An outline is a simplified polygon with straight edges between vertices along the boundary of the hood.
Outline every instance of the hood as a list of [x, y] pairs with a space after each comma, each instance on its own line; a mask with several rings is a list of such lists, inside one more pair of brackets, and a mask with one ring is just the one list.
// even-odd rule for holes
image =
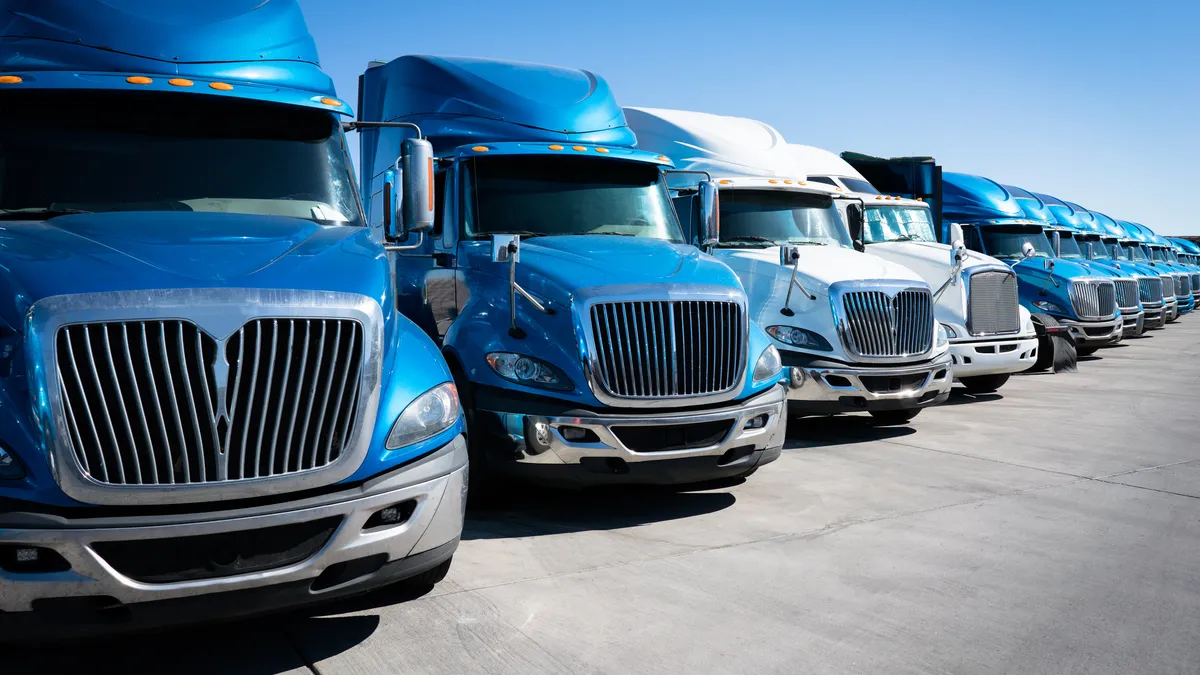
[[64, 216], [43, 221], [13, 221], [0, 224], [0, 282], [17, 302], [0, 305], [4, 320], [19, 322], [29, 305], [47, 296], [88, 292], [161, 288], [194, 288], [219, 286], [340, 290], [378, 296], [378, 275], [383, 253], [364, 227], [324, 226], [301, 219], [216, 213], [143, 212], [116, 212]]
[[[873, 253], [877, 250], [881, 251], [888, 250], [892, 255], [942, 267], [948, 272], [950, 268], [950, 247], [944, 244], [928, 242], [907, 241], [909, 242], [884, 242], [867, 245], [867, 253]], [[968, 249], [964, 251], [966, 257], [963, 264], [964, 269], [968, 269], [978, 266], [1003, 264], [999, 260]]]
[[[530, 238], [522, 241], [517, 268], [518, 281], [530, 291], [566, 305], [577, 290], [591, 287], [648, 283], [692, 283], [739, 288], [740, 284], [735, 274], [721, 263], [692, 246], [647, 238], [604, 235], [567, 235]], [[508, 265], [490, 262], [490, 249], [485, 241], [472, 252], [472, 266], [479, 267], [507, 280]]]
[[[907, 267], [878, 257], [842, 247], [822, 246], [798, 246], [800, 256], [797, 278], [802, 280], [811, 292], [826, 291], [830, 285], [838, 281], [868, 279], [896, 279], [921, 282], [921, 277]], [[780, 246], [763, 248], [745, 249], [718, 249], [719, 257], [754, 263], [749, 268], [752, 273], [775, 277], [782, 273], [790, 278], [790, 268], [780, 266]]]
[[[1059, 258], [1054, 260], [1055, 264], [1051, 274], [1054, 278], [1065, 281], [1080, 277], [1097, 276], [1088, 267], [1073, 260]], [[1045, 278], [1047, 271], [1044, 267], [1043, 258], [1029, 258], [1010, 264], [1019, 276], [1029, 275]]]

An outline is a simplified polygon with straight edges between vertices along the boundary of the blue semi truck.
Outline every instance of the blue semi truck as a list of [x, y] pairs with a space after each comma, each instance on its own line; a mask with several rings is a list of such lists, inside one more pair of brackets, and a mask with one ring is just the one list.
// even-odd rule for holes
[[[1123, 337], [1140, 337], [1145, 331], [1146, 311], [1141, 302], [1139, 281], [1141, 277], [1134, 270], [1126, 269], [1111, 259], [1111, 251], [1106, 260], [1093, 259], [1090, 247], [1093, 241], [1099, 242], [1099, 236], [1091, 233], [1083, 224], [1081, 215], [1061, 200], [1049, 195], [1025, 192], [1017, 188], [1010, 188], [1010, 192], [1016, 194], [1028, 213], [1037, 212], [1040, 217], [1049, 218], [1051, 222], [1049, 227], [1056, 256], [1079, 264], [1098, 276], [1111, 276], [1116, 292], [1116, 300], [1123, 322]], [[1030, 197], [1021, 197], [1022, 192]]]
[[[0, 553], [0, 640], [23, 640], [235, 616], [358, 593], [404, 578], [432, 584], [444, 576], [461, 535], [466, 483], [464, 424], [450, 371], [431, 339], [395, 310], [394, 272], [381, 227], [368, 225], [357, 194], [340, 118], [351, 114], [322, 70], [298, 5], [288, 0], [208, 6], [122, 0], [17, 0], [4, 3], [0, 27], [0, 285]], [[417, 192], [423, 174], [413, 171], [403, 189]]]
[[1151, 259], [1148, 250], [1143, 247], [1140, 239], [1124, 227], [1120, 222], [1098, 211], [1092, 211], [1093, 216], [1110, 237], [1106, 242], [1115, 242], [1114, 257], [1124, 266], [1133, 265], [1137, 267], [1139, 272], [1157, 276], [1162, 286], [1163, 302], [1163, 324], [1175, 321], [1178, 316], [1178, 304], [1174, 291], [1174, 279], [1168, 270], [1163, 269]]
[[1172, 270], [1176, 280], [1175, 284], [1176, 296], [1180, 306], [1181, 313], [1190, 313], [1196, 309], [1196, 303], [1192, 278], [1192, 269], [1185, 263], [1179, 260], [1173, 243], [1164, 237], [1155, 233], [1148, 227], [1139, 223], [1134, 223], [1147, 238], [1147, 242], [1154, 260]]
[[[396, 179], [413, 165], [398, 158], [403, 141], [417, 134], [433, 144], [435, 225], [429, 233], [405, 233], [407, 251], [397, 258], [398, 306], [439, 344], [455, 375], [468, 417], [473, 495], [503, 498], [500, 479], [508, 477], [571, 486], [601, 483], [688, 483], [748, 475], [780, 454], [786, 423], [780, 356], [764, 332], [749, 321], [746, 295], [734, 272], [684, 239], [664, 177], [672, 166], [667, 156], [641, 151], [605, 80], [587, 71], [490, 60], [407, 56], [371, 64], [360, 77], [359, 110], [365, 125], [361, 133], [361, 188], [369, 222], [385, 229], [396, 223]], [[716, 186], [705, 180], [705, 237], [716, 240]]]
[[1190, 240], [1178, 237], [1168, 237], [1168, 239], [1175, 247], [1179, 260], [1187, 265], [1190, 271], [1192, 296], [1196, 302], [1200, 304], [1200, 244]]
[[1115, 285], [1108, 276], [1100, 276], [1074, 262], [1056, 257], [1044, 221], [1031, 219], [1011, 192], [1002, 185], [984, 177], [961, 173], [943, 172], [941, 184], [941, 210], [945, 227], [958, 222], [963, 228], [967, 247], [1008, 262], [1017, 276], [1020, 301], [1041, 328], [1037, 369], [1048, 367], [1053, 359], [1052, 335], [1061, 328], [1068, 329], [1081, 353], [1087, 353], [1121, 338], [1123, 322], [1116, 301]]
[[1196, 305], [1190, 291], [1190, 277], [1186, 272], [1171, 262], [1165, 246], [1159, 243], [1155, 234], [1143, 225], [1125, 220], [1117, 220], [1118, 225], [1123, 228], [1130, 238], [1130, 248], [1135, 256], [1139, 252], [1147, 258], [1150, 265], [1159, 271], [1164, 280], [1164, 293], [1172, 289], [1176, 306], [1175, 318], [1192, 311]]

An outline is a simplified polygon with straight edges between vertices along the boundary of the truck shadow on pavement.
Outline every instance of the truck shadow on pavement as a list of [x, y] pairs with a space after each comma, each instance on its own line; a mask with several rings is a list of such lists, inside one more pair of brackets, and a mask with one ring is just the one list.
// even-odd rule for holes
[[818, 417], [793, 418], [788, 421], [786, 449], [818, 448], [837, 445], [844, 445], [894, 439], [910, 435], [916, 432], [921, 420], [920, 415], [908, 425], [884, 426], [877, 425], [870, 416], [862, 414]]
[[956, 387], [951, 390], [951, 396], [940, 405], [945, 406], [954, 406], [968, 404], [975, 404], [1003, 400], [1004, 396], [996, 392], [986, 393], [970, 393], [964, 388]]
[[[275, 614], [227, 623], [123, 636], [99, 637], [21, 649], [4, 646], [4, 664], [0, 671], [7, 675], [74, 673], [170, 673], [174, 675], [275, 675], [285, 673], [309, 672], [308, 666], [350, 650], [363, 642], [377, 630], [381, 618], [376, 615], [315, 617], [316, 612], [347, 611], [341, 602], [312, 607], [302, 612]], [[404, 600], [397, 596], [376, 601], [388, 604]], [[366, 597], [390, 595], [389, 588]], [[311, 636], [299, 644], [294, 635]]]
[[466, 540], [494, 539], [548, 535], [583, 531], [620, 529], [650, 523], [682, 519], [715, 512], [732, 506], [737, 501], [733, 493], [714, 490], [740, 484], [744, 479], [679, 488], [631, 486], [593, 488], [584, 490], [560, 490], [526, 485], [514, 486], [511, 497], [503, 502], [471, 507], [468, 512], [462, 538]]

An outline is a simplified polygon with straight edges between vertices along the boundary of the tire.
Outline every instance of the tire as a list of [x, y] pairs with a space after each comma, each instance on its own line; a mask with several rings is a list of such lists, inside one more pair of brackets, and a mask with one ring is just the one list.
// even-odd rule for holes
[[442, 581], [447, 575], [452, 563], [452, 557], [437, 566], [400, 582], [403, 586], [418, 587], [431, 587]]
[[[1053, 338], [1043, 330], [1038, 332], [1038, 354], [1034, 364], [1029, 370], [1030, 372], [1045, 371], [1051, 368], [1053, 364], [1054, 349]], [[1044, 327], [1057, 327], [1058, 323], [1053, 318], [1043, 314], [1038, 314], [1034, 316], [1034, 321], [1038, 324]]]
[[1099, 347], [1093, 346], [1077, 346], [1076, 350], [1078, 356], [1090, 356], [1098, 351]]
[[914, 408], [910, 409], [886, 410], [868, 411], [874, 420], [876, 426], [890, 426], [906, 424], [918, 415], [922, 410], [921, 408]]
[[964, 385], [968, 392], [974, 394], [989, 393], [994, 392], [1005, 384], [1010, 379], [1010, 374], [1006, 373], [998, 374], [968, 377], [960, 378], [960, 383]]

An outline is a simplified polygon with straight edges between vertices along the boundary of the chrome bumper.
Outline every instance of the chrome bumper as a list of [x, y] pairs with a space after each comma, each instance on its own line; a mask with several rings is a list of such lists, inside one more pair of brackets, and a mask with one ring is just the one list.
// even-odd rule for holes
[[[651, 462], [711, 458], [712, 470], [719, 473], [726, 465], [713, 461], [734, 450], [749, 452], [735, 457], [734, 462], [753, 456], [756, 462], [765, 450], [774, 459], [784, 442], [786, 427], [783, 386], [776, 386], [766, 394], [723, 408], [691, 412], [656, 413], [652, 408], [642, 414], [627, 414], [584, 416], [536, 416], [523, 413], [477, 410], [477, 419], [490, 420], [489, 427], [499, 424], [513, 446], [521, 449], [515, 456], [514, 472], [519, 473], [525, 467], [579, 465], [585, 460], [611, 460], [630, 465]], [[616, 428], [644, 427], [676, 427], [722, 421], [730, 421], [729, 431], [717, 442], [700, 447], [655, 450], [634, 450], [622, 441]], [[568, 440], [564, 434], [590, 436], [581, 440]], [[526, 439], [527, 427], [540, 438]], [[763, 423], [752, 428], [746, 428], [756, 419]]]
[[1145, 329], [1145, 320], [1146, 314], [1144, 310], [1133, 313], [1122, 313], [1123, 326], [1122, 333], [1123, 337], [1137, 336], [1142, 334]]
[[1176, 301], [1173, 297], [1166, 301], [1164, 310], [1166, 317], [1166, 322], [1173, 322], [1179, 317], [1179, 309]]
[[[17, 613], [32, 611], [35, 600], [103, 595], [125, 605], [162, 600], [170, 600], [313, 580], [335, 565], [382, 554], [390, 561], [406, 558], [458, 540], [462, 527], [465, 507], [467, 450], [464, 438], [460, 435], [447, 447], [448, 452], [422, 467], [421, 476], [437, 476], [412, 485], [414, 471], [401, 471], [380, 480], [368, 495], [308, 508], [179, 523], [57, 529], [0, 529], [0, 544], [52, 549], [71, 565], [67, 572], [23, 573], [0, 570], [0, 611]], [[219, 534], [314, 521], [333, 517], [342, 519], [323, 546], [311, 557], [282, 568], [172, 583], [144, 583], [122, 574], [94, 549], [96, 542], [125, 542]], [[368, 519], [381, 509], [414, 500], [412, 514], [402, 523], [363, 530]], [[198, 518], [194, 514], [179, 520]]]
[[1144, 320], [1143, 324], [1145, 330], [1151, 330], [1162, 329], [1166, 323], [1166, 313], [1162, 303], [1155, 306], [1143, 305]]
[[1075, 340], [1077, 344], [1085, 346], [1101, 346], [1115, 343], [1121, 341], [1124, 322], [1122, 316], [1119, 314], [1112, 319], [1103, 321], [1093, 321], [1083, 322], [1067, 319], [1058, 319], [1059, 324], [1068, 328], [1070, 333]]
[[954, 378], [1021, 372], [1033, 366], [1037, 359], [1037, 334], [1026, 337], [1018, 337], [978, 341], [951, 341], [950, 346]]
[[951, 353], [948, 351], [935, 359], [915, 366], [877, 367], [834, 367], [794, 366], [790, 368], [788, 397], [790, 410], [799, 414], [827, 414], [886, 407], [891, 408], [913, 407], [934, 402], [950, 392], [953, 378]]

